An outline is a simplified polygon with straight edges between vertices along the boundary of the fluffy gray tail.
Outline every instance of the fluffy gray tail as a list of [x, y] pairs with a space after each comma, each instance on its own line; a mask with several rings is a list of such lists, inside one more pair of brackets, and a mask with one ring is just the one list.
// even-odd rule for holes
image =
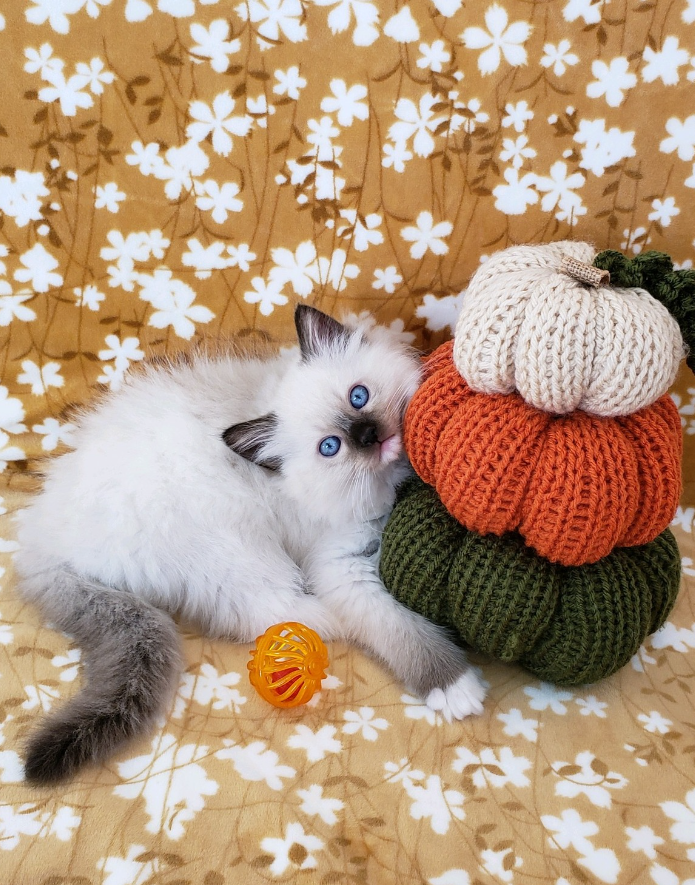
[[25, 777], [31, 784], [48, 785], [70, 778], [86, 764], [102, 762], [128, 739], [145, 733], [167, 706], [174, 691], [181, 665], [178, 634], [171, 618], [165, 613], [127, 592], [110, 589], [97, 583], [82, 579], [67, 571], [51, 572], [50, 586], [35, 578], [26, 582], [27, 596], [38, 604], [52, 624], [75, 638], [83, 653], [84, 685], [77, 695], [49, 717], [29, 739], [25, 753]]

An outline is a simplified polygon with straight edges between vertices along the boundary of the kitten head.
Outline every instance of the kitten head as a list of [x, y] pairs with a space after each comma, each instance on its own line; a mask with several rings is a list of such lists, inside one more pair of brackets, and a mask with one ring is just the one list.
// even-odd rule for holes
[[287, 493], [303, 507], [319, 517], [333, 521], [373, 519], [385, 514], [393, 504], [395, 487], [406, 474], [408, 465], [402, 450], [402, 421], [406, 406], [420, 382], [420, 365], [416, 355], [384, 329], [350, 328], [309, 306], [301, 305], [294, 312], [301, 357], [292, 365], [277, 389], [272, 411], [259, 419], [238, 424], [225, 431], [224, 441], [236, 452], [262, 466], [277, 471]]

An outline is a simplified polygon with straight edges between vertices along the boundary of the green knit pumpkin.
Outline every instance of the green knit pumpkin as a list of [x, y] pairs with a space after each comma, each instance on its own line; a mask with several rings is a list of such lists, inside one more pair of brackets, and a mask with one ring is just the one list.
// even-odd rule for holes
[[606, 250], [599, 253], [593, 262], [596, 267], [610, 272], [612, 286], [631, 288], [643, 288], [666, 307], [679, 324], [683, 339], [688, 349], [687, 364], [695, 372], [695, 269], [674, 270], [672, 260], [667, 254], [652, 250], [644, 252], [631, 259], [619, 252], [612, 250]]
[[676, 599], [680, 580], [680, 555], [673, 535], [668, 529], [645, 546], [618, 549], [593, 565], [566, 567], [550, 563], [525, 546], [519, 535], [483, 536], [467, 530], [447, 513], [434, 490], [416, 477], [400, 487], [396, 505], [383, 534], [380, 570], [383, 582], [395, 598], [432, 621], [453, 629], [463, 643], [506, 662], [516, 661], [543, 680], [561, 685], [589, 684], [612, 674], [629, 661], [647, 636], [662, 626]]

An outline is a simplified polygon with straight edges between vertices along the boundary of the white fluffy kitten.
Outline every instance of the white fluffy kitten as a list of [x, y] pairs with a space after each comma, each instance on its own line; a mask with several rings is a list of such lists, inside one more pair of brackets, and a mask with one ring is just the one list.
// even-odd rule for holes
[[314, 309], [301, 305], [294, 314], [301, 348], [268, 360], [233, 357], [206, 358], [131, 375], [124, 387], [83, 416], [73, 450], [50, 464], [42, 493], [18, 516], [20, 550], [16, 555], [21, 591], [55, 626], [74, 636], [84, 651], [87, 684], [30, 738], [26, 756], [26, 777], [45, 784], [69, 777], [85, 763], [103, 760], [123, 741], [147, 730], [168, 705], [179, 676], [179, 640], [169, 613], [176, 613], [208, 635], [249, 643], [273, 624], [287, 620], [304, 622], [326, 639], [346, 639], [381, 659], [398, 679], [450, 719], [481, 711], [485, 690], [459, 650], [438, 627], [394, 601], [378, 579], [379, 533], [394, 501], [396, 486], [409, 470], [400, 445], [404, 410], [420, 380], [418, 359], [381, 329], [351, 330]]

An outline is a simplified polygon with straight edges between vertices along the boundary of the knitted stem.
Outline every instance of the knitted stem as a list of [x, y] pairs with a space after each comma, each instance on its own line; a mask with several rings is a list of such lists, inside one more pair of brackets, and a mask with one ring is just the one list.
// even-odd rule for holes
[[609, 271], [611, 278], [611, 285], [618, 287], [633, 288], [643, 288], [668, 309], [679, 325], [683, 339], [688, 350], [687, 365], [695, 372], [695, 269], [674, 270], [673, 262], [667, 254], [652, 250], [644, 252], [631, 259], [614, 250], [605, 250], [597, 255], [593, 262], [595, 267]]

